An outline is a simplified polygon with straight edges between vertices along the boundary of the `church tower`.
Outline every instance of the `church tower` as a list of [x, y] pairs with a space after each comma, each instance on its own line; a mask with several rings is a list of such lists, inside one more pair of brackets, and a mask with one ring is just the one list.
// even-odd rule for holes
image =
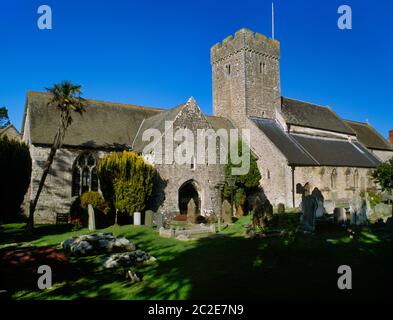
[[215, 116], [220, 116], [229, 118], [239, 127], [245, 127], [245, 118], [253, 116], [274, 119], [281, 103], [280, 86], [280, 45], [278, 41], [271, 39], [247, 29], [242, 29], [235, 33], [235, 37], [229, 36], [221, 43], [217, 44], [211, 48], [211, 55], [213, 91], [213, 111]]

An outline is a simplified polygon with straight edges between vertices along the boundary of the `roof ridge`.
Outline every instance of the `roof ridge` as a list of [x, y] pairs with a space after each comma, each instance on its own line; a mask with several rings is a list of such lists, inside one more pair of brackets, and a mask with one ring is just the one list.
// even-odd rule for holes
[[355, 120], [343, 119], [343, 121], [348, 122], [356, 123], [370, 126], [370, 124], [366, 122], [357, 121]]
[[282, 98], [289, 100], [291, 100], [297, 102], [301, 102], [307, 104], [311, 106], [316, 107], [327, 109], [328, 109], [332, 110], [331, 109], [328, 105], [325, 105], [325, 106], [311, 102], [306, 101], [282, 96]]
[[[147, 106], [143, 106], [132, 104], [119, 102], [100, 100], [88, 98], [82, 98], [85, 100], [91, 102], [107, 104], [114, 105], [120, 105], [134, 108], [152, 110], [157, 110], [161, 111], [168, 110], [168, 109], [153, 107]], [[49, 96], [52, 94], [47, 92], [32, 91], [28, 91], [28, 97], [29, 99], [31, 95], [42, 95]]]

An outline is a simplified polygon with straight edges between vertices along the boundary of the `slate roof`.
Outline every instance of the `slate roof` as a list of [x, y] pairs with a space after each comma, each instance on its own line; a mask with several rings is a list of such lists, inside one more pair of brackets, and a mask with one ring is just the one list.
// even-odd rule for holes
[[292, 134], [292, 136], [300, 146], [306, 150], [317, 162], [319, 165], [326, 166], [336, 166], [372, 168], [376, 167], [380, 162], [375, 156], [359, 143], [355, 141], [351, 142], [349, 140], [329, 139], [296, 134]]
[[[151, 117], [163, 111], [163, 109], [159, 109], [125, 104], [107, 102], [87, 99], [86, 113], [85, 111], [82, 116], [78, 114], [73, 115], [73, 122], [67, 130], [64, 142], [64, 146], [81, 146], [97, 148], [106, 148], [131, 147], [132, 142], [143, 119]], [[56, 108], [47, 105], [50, 99], [50, 94], [34, 92], [30, 92], [28, 95], [26, 108], [29, 108], [30, 120], [30, 137], [33, 144], [51, 145], [59, 124], [59, 112]]]
[[311, 157], [303, 150], [301, 148], [291, 136], [291, 135], [285, 132], [275, 121], [270, 119], [256, 118], [251, 118], [258, 127], [262, 131], [287, 159], [289, 165], [313, 166], [318, 165], [316, 161]]
[[287, 159], [288, 165], [295, 166], [343, 166], [356, 167], [373, 168], [381, 162], [371, 153], [357, 141], [351, 142], [348, 140], [330, 139], [308, 135], [290, 134], [284, 131], [278, 123], [273, 120], [258, 118], [251, 118], [255, 124], [256, 124]]
[[352, 135], [356, 134], [352, 128], [345, 123], [336, 113], [329, 108], [316, 105], [293, 99], [282, 97], [282, 104], [281, 108], [282, 114], [287, 124], [330, 131]]
[[353, 121], [345, 120], [346, 123], [356, 132], [358, 140], [364, 145], [368, 148], [378, 150], [382, 150], [393, 151], [393, 146], [378, 132], [370, 125], [366, 123], [357, 122]]

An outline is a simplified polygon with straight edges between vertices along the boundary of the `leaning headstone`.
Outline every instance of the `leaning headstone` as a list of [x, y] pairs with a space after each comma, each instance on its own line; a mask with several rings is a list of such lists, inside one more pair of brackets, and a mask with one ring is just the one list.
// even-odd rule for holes
[[154, 212], [150, 210], [147, 210], [145, 213], [145, 220], [144, 222], [145, 226], [150, 227], [154, 226], [153, 225], [153, 220]]
[[193, 198], [191, 198], [187, 205], [187, 221], [190, 223], [194, 223], [196, 222], [197, 214], [197, 210], [195, 202]]
[[314, 188], [313, 193], [312, 191], [312, 196], [314, 196], [317, 202], [318, 206], [316, 212], [316, 218], [322, 218], [325, 212], [324, 203], [324, 198], [321, 192], [318, 188]]
[[346, 222], [346, 212], [345, 208], [335, 208], [334, 211], [334, 220], [335, 224], [342, 225], [344, 225]]
[[222, 204], [221, 215], [221, 219], [222, 219], [224, 223], [232, 223], [232, 207], [228, 200], [224, 200]]
[[93, 206], [90, 203], [88, 206], [88, 229], [92, 231], [96, 229], [95, 220], [95, 215]]
[[318, 205], [316, 198], [313, 196], [305, 196], [302, 202], [302, 214], [301, 216], [299, 230], [305, 232], [314, 232], [315, 230], [315, 216]]
[[134, 225], [141, 225], [141, 213], [139, 212], [134, 212]]
[[336, 205], [334, 201], [330, 200], [326, 200], [325, 202], [324, 200], [324, 204], [325, 212], [328, 214], [333, 214], [334, 212], [335, 207]]
[[285, 205], [283, 203], [279, 203], [277, 209], [277, 213], [280, 214], [284, 214], [285, 212]]

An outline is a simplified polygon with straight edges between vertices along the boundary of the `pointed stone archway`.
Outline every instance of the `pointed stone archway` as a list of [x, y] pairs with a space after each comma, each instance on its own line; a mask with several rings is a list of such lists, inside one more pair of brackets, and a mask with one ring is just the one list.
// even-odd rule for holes
[[180, 214], [187, 214], [187, 205], [191, 198], [193, 199], [196, 205], [197, 214], [201, 214], [201, 195], [200, 197], [201, 191], [199, 185], [193, 180], [189, 180], [184, 183], [181, 186], [178, 191], [178, 203]]

